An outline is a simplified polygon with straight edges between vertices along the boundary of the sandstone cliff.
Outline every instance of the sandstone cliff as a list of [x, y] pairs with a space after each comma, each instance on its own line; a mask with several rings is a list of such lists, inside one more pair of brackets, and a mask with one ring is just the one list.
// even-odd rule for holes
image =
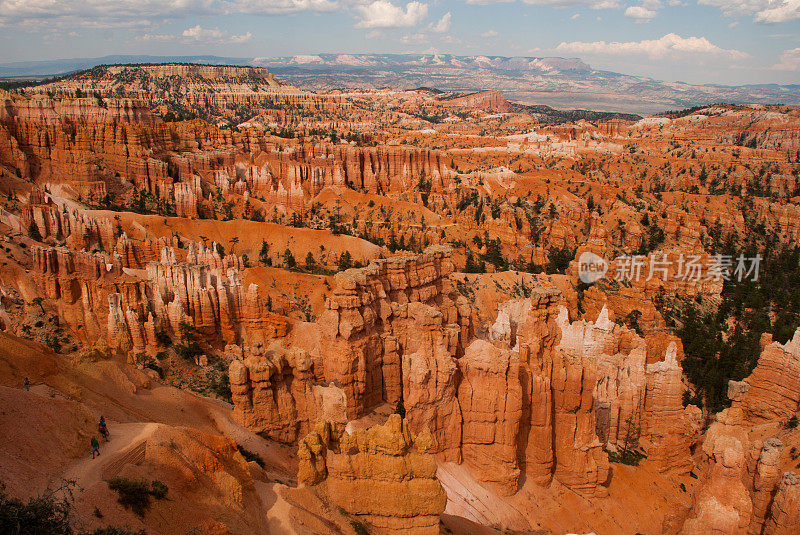
[[[790, 417], [797, 414], [800, 391], [797, 382], [800, 347], [800, 329], [786, 345], [771, 341], [771, 336], [764, 340], [765, 346], [752, 374], [740, 382], [731, 381], [729, 395], [733, 402], [731, 407], [719, 413], [706, 435], [702, 448], [703, 478], [694, 498], [694, 503], [682, 525], [682, 533], [716, 532], [730, 534], [788, 533], [797, 529], [797, 516], [791, 508], [796, 498], [796, 474], [786, 470], [789, 459], [783, 443], [778, 437], [793, 439], [784, 432], [784, 425]], [[678, 520], [667, 524], [668, 531], [673, 532], [682, 522]]]
[[674, 344], [660, 363], [645, 365], [646, 342], [629, 329], [612, 323], [605, 308], [595, 323], [570, 322], [557, 289], [541, 289], [504, 312], [492, 329], [494, 342], [473, 337], [468, 303], [450, 288], [449, 251], [433, 247], [420, 256], [375, 262], [366, 268], [340, 273], [319, 323], [319, 355], [291, 352], [268, 353], [232, 363], [230, 373], [237, 410], [248, 425], [281, 440], [291, 441], [314, 420], [307, 400], [317, 381], [336, 384], [349, 419], [359, 418], [384, 402], [394, 407], [401, 399], [411, 431], [432, 433], [432, 450], [440, 460], [465, 463], [479, 479], [505, 494], [516, 493], [522, 476], [546, 485], [552, 478], [586, 495], [604, 494], [610, 475], [607, 453], [639, 441], [658, 469], [687, 471], [691, 466], [690, 451], [699, 433], [698, 414], [681, 406], [683, 387]]
[[439, 516], [444, 510], [447, 496], [436, 478], [436, 464], [430, 451], [431, 439], [427, 433], [413, 437], [406, 422], [396, 413], [384, 424], [351, 433], [346, 431], [340, 434], [334, 431], [329, 423], [319, 423], [315, 430], [300, 441], [298, 455], [300, 459], [299, 480], [308, 485], [322, 484], [324, 491], [335, 505], [367, 524], [377, 533], [439, 534]]

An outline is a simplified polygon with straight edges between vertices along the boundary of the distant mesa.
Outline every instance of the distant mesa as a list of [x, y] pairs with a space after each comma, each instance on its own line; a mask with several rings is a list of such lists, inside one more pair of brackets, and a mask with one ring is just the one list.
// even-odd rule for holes
[[483, 91], [461, 96], [456, 96], [444, 99], [445, 106], [462, 107], [472, 107], [492, 112], [507, 113], [512, 111], [516, 108], [502, 96], [501, 93], [495, 90]]
[[278, 57], [245, 58], [209, 56], [111, 56], [0, 64], [0, 78], [39, 78], [76, 72], [102, 65], [116, 64], [179, 63], [260, 67], [268, 68], [281, 81], [307, 90], [324, 91], [346, 88], [357, 89], [412, 89], [425, 86], [448, 92], [473, 93], [491, 88], [501, 93], [506, 99], [528, 105], [544, 105], [559, 109], [590, 109], [645, 115], [717, 102], [740, 104], [775, 104], [800, 105], [800, 85], [749, 85], [745, 86], [699, 85], [668, 82], [595, 69], [578, 58], [555, 58], [484, 56], [460, 56], [440, 54], [316, 54]]

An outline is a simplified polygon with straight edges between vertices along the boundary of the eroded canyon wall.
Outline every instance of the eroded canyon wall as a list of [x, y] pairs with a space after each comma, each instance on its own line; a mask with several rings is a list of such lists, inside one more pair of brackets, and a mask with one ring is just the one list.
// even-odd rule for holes
[[[432, 450], [440, 460], [466, 463], [478, 478], [507, 495], [517, 492], [522, 474], [543, 485], [554, 478], [585, 495], [603, 495], [610, 476], [608, 452], [641, 443], [659, 470], [689, 470], [690, 449], [700, 435], [696, 411], [682, 407], [683, 386], [675, 347], [671, 345], [661, 363], [645, 364], [646, 342], [632, 330], [612, 322], [605, 308], [596, 322], [570, 322], [559, 290], [543, 288], [517, 303], [492, 329], [494, 341], [474, 337], [468, 299], [453, 290], [449, 277], [452, 267], [447, 248], [433, 247], [420, 256], [375, 261], [368, 267], [340, 273], [319, 323], [320, 353], [304, 360], [313, 362], [313, 374], [295, 368], [291, 358], [276, 364], [273, 357], [249, 357], [230, 366], [234, 392], [263, 393], [234, 401], [245, 422], [279, 422], [289, 415], [281, 407], [301, 405], [314, 380], [334, 385], [345, 395], [347, 418], [359, 418], [380, 404], [403, 405], [409, 427], [414, 433], [431, 432]], [[292, 402], [282, 377], [292, 384], [306, 382]], [[282, 429], [253, 425], [274, 438], [287, 439]], [[307, 426], [309, 417], [298, 417]], [[287, 399], [276, 406], [273, 400]]]

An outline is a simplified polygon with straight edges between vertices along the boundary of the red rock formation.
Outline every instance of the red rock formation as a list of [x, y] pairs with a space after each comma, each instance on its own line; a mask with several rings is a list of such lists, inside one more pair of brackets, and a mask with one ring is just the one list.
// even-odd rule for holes
[[[578, 322], [568, 323], [566, 309], [562, 307], [557, 322], [553, 317], [554, 300], [549, 295], [547, 304], [535, 306], [539, 320], [532, 320], [530, 312], [526, 325], [518, 331], [521, 343], [521, 361], [531, 369], [531, 377], [522, 379], [534, 396], [522, 413], [530, 413], [530, 425], [523, 416], [522, 429], [530, 428], [528, 436], [521, 439], [519, 444], [527, 444], [524, 460], [527, 477], [546, 483], [553, 474], [559, 481], [588, 494], [604, 492], [602, 487], [608, 480], [608, 461], [604, 449], [614, 450], [623, 446], [626, 438], [639, 441], [658, 467], [664, 470], [677, 468], [686, 469], [690, 466], [690, 448], [700, 431], [696, 407], [685, 414], [682, 404], [681, 370], [675, 359], [675, 347], [668, 351], [665, 362], [645, 367], [645, 343], [630, 330], [611, 323], [604, 309], [595, 323]], [[554, 335], [545, 325], [558, 324], [560, 335], [559, 342], [553, 345]], [[641, 435], [636, 431], [641, 425]]]
[[[494, 337], [510, 341], [512, 328], [519, 342], [519, 352], [478, 339], [464, 349], [460, 339], [469, 339], [468, 326], [444, 325], [448, 308], [454, 320], [465, 316], [457, 310], [444, 289], [447, 257], [434, 248], [418, 258], [376, 263], [366, 269], [342, 273], [321, 319], [323, 358], [314, 364], [316, 377], [339, 384], [347, 395], [348, 415], [352, 418], [381, 402], [395, 403], [401, 393], [410, 427], [418, 431], [429, 430], [435, 439], [435, 450], [442, 459], [466, 463], [479, 478], [507, 494], [516, 492], [521, 473], [542, 484], [553, 478], [585, 494], [602, 494], [610, 472], [605, 449], [617, 449], [625, 442], [627, 426], [646, 425], [641, 439], [662, 469], [686, 468], [697, 429], [681, 406], [682, 388], [674, 346], [663, 363], [645, 371], [645, 343], [630, 330], [611, 323], [605, 310], [596, 323], [569, 323], [564, 307], [556, 320], [559, 292], [541, 290], [501, 318], [493, 329]], [[278, 411], [254, 397], [244, 404], [245, 410], [279, 420]], [[248, 391], [258, 391], [253, 378]], [[402, 376], [402, 389], [395, 383]]]
[[[771, 338], [764, 339], [764, 348], [754, 372], [742, 382], [730, 381], [729, 395], [733, 401], [732, 406], [718, 414], [715, 421], [706, 434], [702, 452], [702, 460], [706, 466], [701, 483], [696, 492], [689, 518], [683, 525], [683, 533], [699, 533], [714, 530], [724, 534], [747, 533], [789, 533], [796, 530], [798, 520], [794, 511], [797, 495], [792, 474], [784, 474], [781, 480], [781, 462], [782, 442], [774, 437], [777, 424], [783, 424], [798, 409], [797, 373], [800, 333], [799, 329], [793, 340], [785, 344], [770, 342]], [[751, 439], [749, 430], [758, 425], [764, 439]]]
[[157, 318], [164, 323], [164, 329], [176, 335], [180, 333], [180, 323], [188, 320], [201, 332], [208, 334], [218, 334], [227, 343], [243, 343], [249, 346], [266, 345], [269, 340], [285, 336], [290, 329], [287, 320], [268, 311], [256, 285], [252, 284], [245, 290], [240, 282], [236, 265], [241, 263], [236, 255], [227, 255], [224, 262], [214, 248], [212, 253], [201, 245], [198, 249], [190, 247], [186, 264], [175, 264], [174, 249], [164, 249], [161, 262], [147, 264], [147, 278], [153, 287], [152, 307]]
[[553, 402], [552, 381], [553, 369], [552, 352], [560, 337], [560, 331], [554, 320], [558, 310], [559, 294], [555, 291], [539, 291], [531, 297], [530, 308], [525, 321], [518, 334], [520, 356], [523, 372], [522, 378], [523, 394], [523, 416], [518, 450], [527, 477], [542, 485], [550, 482], [554, 467]]
[[229, 372], [232, 395], [237, 417], [247, 427], [281, 442], [294, 443], [309, 430], [309, 424], [322, 418], [334, 422], [342, 422], [345, 418], [345, 404], [344, 393], [337, 387], [314, 384], [313, 363], [308, 353], [298, 348], [285, 349], [273, 344], [269, 349], [253, 348], [254, 353], [243, 360], [236, 359], [231, 362]]
[[446, 168], [441, 152], [401, 147], [362, 147], [335, 145], [324, 143], [301, 143], [293, 151], [281, 151], [273, 150], [255, 153], [249, 161], [240, 160], [233, 169], [226, 172], [223, 191], [234, 182], [233, 177], [254, 195], [267, 201], [302, 208], [307, 201], [317, 195], [324, 187], [332, 185], [348, 186], [361, 191], [373, 193], [410, 193], [422, 179], [430, 179], [432, 191], [441, 191], [444, 186], [444, 179], [453, 177], [454, 173]]
[[320, 425], [300, 442], [298, 453], [300, 461], [298, 480], [309, 485], [324, 484], [324, 490], [331, 501], [349, 514], [365, 522], [377, 533], [439, 534], [439, 516], [446, 506], [446, 495], [436, 476], [436, 464], [432, 454], [428, 453], [431, 443], [430, 435], [424, 434], [413, 437], [406, 423], [397, 415], [391, 415], [385, 424], [349, 433], [338, 434], [327, 424]]
[[[453, 269], [447, 248], [432, 247], [418, 257], [398, 258], [375, 261], [362, 270], [350, 270], [336, 275], [336, 286], [326, 303], [326, 311], [320, 318], [323, 342], [330, 355], [321, 363], [326, 379], [337, 381], [348, 395], [348, 413], [353, 417], [362, 415], [365, 410], [383, 401], [394, 402], [406, 386], [401, 383], [400, 366], [414, 366], [417, 359], [413, 354], [423, 352], [422, 358], [439, 359], [438, 352], [444, 362], [454, 357], [470, 334], [469, 316], [466, 301], [455, 293], [447, 276]], [[436, 368], [422, 366], [426, 374]], [[434, 384], [438, 384], [438, 378], [432, 373]], [[403, 377], [413, 378], [413, 374], [403, 374]], [[449, 364], [455, 371], [455, 362]]]
[[518, 353], [499, 348], [484, 340], [476, 340], [467, 347], [465, 354], [458, 362], [462, 378], [457, 391], [458, 403], [462, 412], [461, 439], [462, 460], [476, 472], [479, 479], [497, 485], [504, 493], [513, 494], [518, 488], [520, 472], [517, 457], [517, 444], [522, 414], [522, 386], [520, 380], [520, 365]]
[[747, 421], [755, 423], [766, 421], [782, 421], [797, 413], [800, 408], [800, 330], [798, 330], [791, 341], [784, 344], [773, 342], [764, 349], [752, 374], [739, 385], [739, 399], [735, 399], [734, 407], [740, 408]]
[[[780, 468], [780, 457], [784, 446], [779, 439], [771, 438], [766, 441], [760, 450], [754, 474], [751, 493], [753, 505], [753, 514], [748, 533], [755, 535], [763, 533], [765, 521], [770, 515], [770, 511], [776, 491], [783, 475]], [[755, 443], [755, 450], [759, 449]]]
[[[159, 343], [192, 325], [209, 356], [225, 348], [236, 420], [273, 440], [293, 444], [321, 421], [330, 422], [300, 441], [302, 480], [354, 498], [334, 503], [379, 529], [435, 528], [441, 494], [430, 473], [430, 460], [458, 462], [495, 497], [516, 493], [521, 482], [558, 483], [547, 489], [527, 488], [507, 503], [566, 487], [582, 494], [598, 514], [609, 515], [603, 496], [610, 477], [669, 480], [655, 470], [683, 473], [693, 466], [701, 475], [692, 507], [676, 517], [674, 532], [787, 532], [796, 526], [796, 484], [782, 477], [796, 440], [785, 424], [800, 409], [800, 336], [787, 345], [765, 343], [760, 363], [749, 379], [729, 384], [734, 406], [717, 416], [699, 450], [702, 411], [683, 404], [682, 350], [656, 307], [674, 296], [693, 297], [711, 309], [720, 297], [721, 280], [678, 280], [675, 270], [681, 255], [699, 255], [707, 265], [710, 250], [756, 221], [790, 241], [800, 235], [798, 180], [794, 175], [800, 138], [797, 109], [718, 106], [682, 117], [547, 126], [515, 110], [494, 90], [443, 101], [425, 92], [308, 93], [278, 84], [264, 69], [167, 65], [103, 67], [17, 94], [0, 92], [0, 223], [3, 228], [0, 327], [21, 330], [21, 317], [57, 314], [60, 324], [85, 345], [84, 355], [108, 345], [135, 361], [139, 352], [170, 351]], [[452, 243], [457, 253], [437, 246], [415, 257], [396, 256], [335, 276], [245, 268], [243, 258], [189, 242], [197, 229], [225, 241], [236, 226], [186, 220], [223, 216], [227, 219], [275, 217], [273, 225], [241, 224], [242, 233], [258, 232], [274, 250], [313, 233], [315, 266], [331, 268], [337, 260], [324, 230], [289, 232], [279, 222], [325, 230], [333, 213], [347, 233], [417, 251], [417, 244]], [[500, 272], [507, 260], [518, 271], [534, 271], [559, 247], [611, 257], [646, 250], [638, 281], [577, 286], [577, 263], [563, 276]], [[266, 303], [290, 284], [300, 285], [319, 321], [305, 322], [271, 312]], [[377, 413], [402, 408], [407, 414], [399, 430], [345, 433]], [[631, 438], [648, 457], [641, 468], [610, 470], [607, 454], [626, 446]], [[471, 107], [505, 114], [501, 122], [474, 111], [433, 127], [422, 116]], [[489, 275], [452, 275], [468, 252], [488, 262]], [[200, 119], [164, 122], [157, 116], [189, 109], [227, 126], [222, 129]], [[166, 217], [102, 212], [91, 207], [129, 207]], [[671, 262], [666, 281], [648, 274], [651, 263]], [[422, 459], [408, 431], [431, 436]], [[641, 313], [636, 330], [615, 324], [637, 309]], [[238, 250], [254, 259], [253, 240], [243, 238]], [[430, 503], [414, 503], [415, 484]], [[46, 297], [40, 311], [30, 305], [34, 296]], [[25, 238], [27, 228], [38, 230], [42, 240]], [[101, 97], [73, 98], [78, 89]], [[271, 285], [269, 295], [250, 281]], [[729, 194], [761, 189], [757, 195]], [[610, 275], [623, 265], [612, 261]]]
[[800, 476], [792, 472], [788, 472], [783, 475], [781, 480], [770, 511], [770, 516], [764, 528], [764, 535], [790, 535], [796, 533], [799, 525], [800, 527]]
[[22, 215], [23, 226], [27, 229], [33, 223], [36, 227], [43, 239], [52, 238], [56, 240], [63, 240], [70, 249], [81, 250], [93, 248], [104, 250], [110, 250], [115, 242], [114, 231], [111, 221], [107, 219], [94, 217], [83, 210], [77, 209], [69, 209], [66, 204], [58, 205], [50, 194], [32, 190], [29, 196], [28, 203], [23, 206]]
[[[552, 409], [552, 426], [551, 439], [554, 464], [553, 471], [555, 477], [568, 486], [588, 494], [603, 491], [598, 489], [607, 481], [609, 468], [607, 456], [596, 433], [594, 390], [597, 383], [597, 362], [591, 355], [584, 355], [583, 324], [569, 325], [566, 309], [562, 307], [557, 322], [561, 331], [560, 342], [549, 357], [548, 367], [551, 375], [548, 379]], [[597, 342], [591, 339], [590, 346]]]
[[[121, 180], [173, 208], [179, 217], [197, 218], [200, 206], [219, 188], [222, 194], [249, 194], [266, 202], [281, 204], [301, 211], [326, 186], [339, 185], [374, 193], [395, 193], [417, 202], [419, 194], [415, 189], [422, 179], [430, 180], [432, 192], [442, 191], [445, 180], [455, 175], [445, 165], [440, 151], [392, 146], [367, 147], [283, 141], [255, 132], [244, 133], [211, 129], [203, 123], [182, 124], [163, 123], [146, 109], [142, 102], [112, 98], [102, 101], [91, 99], [54, 100], [40, 97], [27, 98], [4, 99], [0, 120], [0, 163], [16, 168], [40, 183], [67, 183], [73, 195], [93, 204], [99, 203], [110, 190], [107, 183]], [[124, 203], [132, 193], [127, 190], [117, 202]]]
[[698, 407], [689, 404], [685, 409], [682, 401], [685, 388], [682, 382], [682, 370], [676, 358], [677, 348], [675, 344], [670, 343], [663, 361], [647, 365], [646, 370], [647, 388], [641, 429], [642, 433], [642, 444], [647, 452], [648, 459], [656, 464], [662, 470], [682, 470], [687, 471], [692, 468], [691, 449], [699, 438], [702, 425], [702, 413]]
[[447, 107], [465, 107], [482, 109], [486, 111], [506, 113], [511, 111], [515, 108], [495, 89], [490, 91], [483, 91], [440, 101]]
[[[65, 249], [33, 247], [34, 275], [44, 296], [58, 302], [67, 325], [71, 326], [81, 340], [91, 343], [104, 337], [112, 348], [135, 353], [146, 351], [153, 352], [157, 344], [155, 333], [162, 330], [175, 336], [181, 335], [180, 324], [186, 320], [202, 333], [211, 337], [218, 336], [226, 342], [262, 346], [271, 340], [285, 336], [290, 328], [286, 319], [268, 311], [256, 285], [251, 284], [245, 292], [240, 282], [238, 272], [242, 262], [234, 255], [228, 255], [224, 261], [201, 246], [197, 249], [192, 245], [186, 255], [187, 263], [176, 263], [175, 248], [166, 245], [162, 248], [160, 262], [148, 261], [147, 255], [152, 253], [152, 243], [144, 244], [151, 248], [138, 251], [123, 234], [118, 243], [119, 248], [130, 253], [124, 257], [100, 252], [77, 252]], [[147, 269], [140, 269], [145, 261]]]
[[74, 96], [79, 90], [86, 94], [97, 94], [106, 99], [124, 97], [148, 102], [150, 108], [164, 113], [171, 112], [180, 117], [187, 109], [202, 110], [213, 120], [228, 124], [241, 121], [242, 116], [250, 119], [240, 124], [247, 127], [279, 124], [293, 126], [300, 122], [330, 122], [340, 118], [342, 113], [365, 112], [344, 95], [310, 93], [277, 81], [272, 74], [264, 68], [240, 66], [217, 66], [170, 64], [154, 65], [101, 65], [65, 78], [55, 83], [30, 88], [33, 92], [67, 98]]
[[[448, 460], [460, 461], [460, 451], [462, 427], [462, 414], [457, 397], [458, 377], [458, 363], [455, 357], [461, 350], [461, 329], [458, 324], [444, 324], [442, 314], [436, 309], [410, 302], [408, 306], [395, 307], [401, 312], [394, 314], [395, 322], [392, 327], [397, 335], [396, 342], [401, 363], [402, 397], [411, 429], [416, 432], [430, 430], [434, 435], [437, 454]], [[468, 321], [462, 314], [462, 307], [459, 313], [464, 325], [468, 325]], [[390, 356], [389, 363], [395, 358]]]
[[103, 177], [103, 168], [129, 177], [138, 176], [147, 181], [149, 170], [146, 164], [149, 152], [154, 147], [166, 144], [169, 137], [168, 129], [141, 104], [130, 100], [109, 100], [102, 108], [94, 98], [59, 100], [37, 97], [31, 99], [17, 98], [4, 100], [0, 109], [0, 162], [20, 169], [24, 176], [31, 176], [40, 181], [94, 181]]
[[709, 460], [710, 465], [704, 476], [700, 489], [695, 496], [692, 509], [680, 533], [687, 535], [697, 535], [711, 533], [721, 533], [733, 535], [746, 534], [751, 521], [753, 507], [748, 493], [742, 481], [746, 469], [742, 445], [736, 438], [721, 436], [714, 442], [712, 455]]
[[[344, 272], [336, 276], [337, 285], [326, 303], [326, 311], [319, 320], [322, 354], [312, 354], [313, 363], [306, 363], [298, 370], [299, 361], [288, 360], [285, 365], [270, 364], [272, 357], [254, 355], [241, 363], [233, 362], [230, 375], [242, 397], [233, 398], [248, 425], [287, 440], [285, 431], [272, 431], [272, 425], [293, 426], [308, 419], [302, 410], [284, 412], [272, 402], [277, 386], [283, 383], [299, 384], [310, 378], [335, 382], [346, 395], [347, 414], [352, 418], [365, 414], [371, 408], [383, 402], [394, 404], [403, 399], [411, 428], [417, 430], [430, 429], [436, 436], [438, 450], [449, 459], [460, 460], [461, 413], [456, 400], [456, 355], [463, 351], [461, 341], [470, 336], [470, 313], [463, 298], [454, 293], [447, 276], [453, 269], [446, 249], [430, 248], [421, 256], [377, 261], [366, 268]], [[284, 407], [304, 405], [304, 388], [282, 390], [293, 394], [285, 399]], [[282, 381], [278, 369], [288, 376]]]

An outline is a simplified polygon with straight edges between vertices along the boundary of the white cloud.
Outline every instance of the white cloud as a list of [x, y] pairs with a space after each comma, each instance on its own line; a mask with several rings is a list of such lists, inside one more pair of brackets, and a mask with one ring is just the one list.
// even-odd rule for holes
[[161, 42], [174, 41], [178, 39], [178, 36], [174, 35], [156, 34], [145, 33], [136, 37], [137, 40], [155, 42]]
[[616, 9], [620, 8], [619, 0], [523, 0], [523, 2], [530, 5], [534, 5], [557, 8], [565, 8], [583, 6], [593, 9]]
[[250, 32], [240, 35], [231, 35], [217, 28], [203, 28], [200, 24], [185, 30], [179, 35], [151, 34], [147, 33], [137, 37], [138, 40], [159, 42], [176, 41], [180, 41], [190, 44], [239, 44], [247, 42], [251, 40], [253, 36]]
[[582, 15], [579, 13], [574, 13], [570, 18], [570, 20], [577, 20]]
[[657, 12], [653, 10], [648, 9], [642, 6], [631, 6], [626, 9], [625, 14], [624, 12], [625, 17], [633, 19], [638, 23], [649, 22], [657, 16]]
[[447, 12], [437, 23], [433, 23], [429, 26], [430, 30], [436, 33], [445, 33], [449, 31], [451, 26], [451, 13]]
[[422, 32], [417, 32], [417, 33], [406, 35], [400, 38], [400, 41], [407, 44], [417, 44], [424, 43], [428, 41], [427, 35]]
[[733, 17], [738, 16], [752, 15], [766, 7], [770, 0], [698, 0], [698, 4], [713, 6], [720, 8], [725, 16]]
[[387, 28], [410, 27], [414, 26], [420, 23], [427, 15], [428, 8], [427, 4], [416, 1], [409, 2], [405, 7], [397, 6], [386, 0], [376, 0], [369, 4], [356, 6], [355, 9], [359, 14], [361, 19], [356, 25], [356, 27], [363, 28]]
[[734, 17], [752, 15], [755, 21], [768, 24], [786, 22], [800, 18], [800, 0], [698, 0], [698, 4], [714, 6], [720, 8], [725, 16]]
[[480, 34], [481, 36], [485, 38], [489, 38], [498, 36], [498, 32], [492, 29], [489, 30]]
[[221, 39], [224, 35], [222, 31], [218, 29], [207, 29], [203, 28], [199, 25], [186, 29], [181, 36], [197, 41], [208, 41]]
[[800, 71], [800, 48], [796, 48], [794, 49], [787, 50], [780, 56], [780, 62], [772, 66], [772, 69], [790, 71]]
[[[151, 29], [156, 24], [193, 17], [214, 17], [237, 14], [260, 15], [288, 14], [306, 11], [325, 12], [348, 8], [354, 10], [359, 16], [359, 27], [408, 27], [416, 25], [427, 16], [428, 5], [421, 0], [310, 0], [0, 0], [0, 26], [13, 24], [38, 29], [58, 27], [72, 28], [81, 27], [112, 28], [123, 27]], [[621, 9], [623, 0], [520, 0], [529, 5], [557, 8]], [[517, 0], [464, 0], [472, 4], [492, 4]], [[406, 1], [405, 7], [393, 2]], [[659, 0], [642, 0], [651, 3]]]
[[251, 40], [253, 36], [251, 32], [246, 32], [245, 34], [233, 35], [228, 38], [228, 42], [232, 44], [239, 44], [247, 42]]
[[699, 59], [705, 56], [735, 60], [747, 58], [749, 55], [738, 50], [724, 49], [713, 44], [704, 37], [690, 37], [684, 38], [671, 32], [659, 39], [628, 42], [608, 42], [604, 41], [586, 42], [562, 42], [556, 47], [555, 51], [577, 54], [614, 56], [643, 56], [652, 59]]
[[50, 26], [79, 26], [103, 28], [124, 27], [147, 27], [159, 22], [195, 16], [214, 16], [239, 13], [269, 15], [291, 13], [303, 11], [331, 11], [340, 6], [336, 0], [67, 0], [0, 0], [0, 24], [16, 24], [26, 26], [39, 27], [43, 24]]
[[[594, 9], [617, 9], [621, 7], [618, 0], [522, 0], [525, 4], [556, 8], [587, 7]], [[467, 4], [478, 5], [488, 5], [498, 3], [506, 3], [516, 1], [514, 0], [465, 0]]]
[[[786, 22], [800, 18], [800, 0], [785, 0], [782, 2], [772, 2], [769, 7], [759, 12], [755, 16], [755, 21], [768, 24]], [[771, 4], [779, 4], [774, 6]]]
[[222, 6], [225, 13], [268, 14], [277, 14], [294, 13], [304, 11], [332, 11], [338, 8], [340, 4], [336, 1], [326, 0], [217, 0]]
[[728, 27], [732, 29], [739, 25], [739, 21], [734, 21], [729, 24]]

